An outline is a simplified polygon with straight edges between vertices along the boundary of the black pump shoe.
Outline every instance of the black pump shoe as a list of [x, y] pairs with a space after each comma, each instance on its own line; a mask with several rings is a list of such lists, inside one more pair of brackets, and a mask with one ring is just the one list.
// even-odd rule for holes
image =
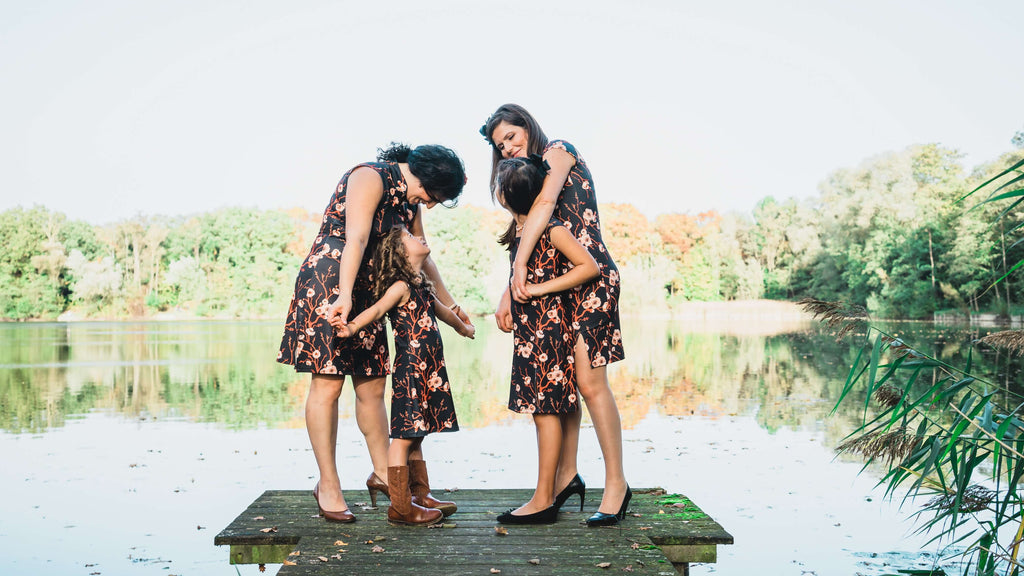
[[512, 515], [513, 509], [510, 509], [496, 518], [498, 522], [504, 524], [518, 524], [522, 525], [539, 524], [551, 524], [557, 522], [558, 512], [558, 507], [552, 506], [541, 511], [530, 514], [522, 515]]
[[553, 507], [560, 510], [567, 500], [574, 494], [578, 494], [580, 498], [580, 511], [583, 510], [586, 486], [579, 474], [577, 473], [567, 486], [555, 497]]
[[624, 519], [632, 496], [632, 492], [627, 484], [627, 489], [622, 503], [618, 512], [614, 514], [603, 513], [599, 511], [586, 520], [585, 522], [588, 527], [612, 526], [617, 524], [620, 520]]

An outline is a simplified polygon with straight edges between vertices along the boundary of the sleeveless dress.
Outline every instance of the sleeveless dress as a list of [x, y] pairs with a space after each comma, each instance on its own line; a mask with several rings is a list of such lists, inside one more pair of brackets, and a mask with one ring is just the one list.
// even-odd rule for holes
[[412, 226], [418, 207], [406, 201], [407, 185], [397, 163], [363, 163], [343, 175], [323, 215], [322, 225], [308, 255], [300, 267], [296, 281], [294, 295], [289, 307], [283, 336], [277, 359], [280, 363], [292, 365], [296, 371], [323, 374], [382, 376], [388, 374], [389, 364], [386, 328], [381, 320], [362, 329], [354, 338], [337, 338], [334, 330], [325, 319], [326, 309], [337, 298], [341, 254], [345, 245], [347, 184], [350, 175], [356, 168], [367, 167], [377, 172], [383, 183], [384, 194], [374, 213], [370, 235], [353, 287], [351, 319], [374, 302], [370, 293], [370, 281], [373, 271], [372, 254], [381, 237], [396, 225]]
[[559, 220], [593, 256], [600, 268], [600, 278], [575, 288], [568, 293], [566, 308], [573, 332], [572, 342], [582, 336], [592, 368], [600, 367], [624, 359], [619, 314], [620, 275], [616, 266], [602, 239], [595, 188], [591, 174], [583, 159], [571, 144], [563, 140], [552, 140], [544, 147], [543, 154], [554, 148], [562, 149], [572, 155], [575, 161], [560, 194], [553, 216]]
[[[572, 333], [564, 316], [567, 291], [533, 298], [528, 303], [519, 303], [513, 299], [511, 305], [514, 350], [508, 408], [514, 412], [530, 414], [564, 414], [576, 412], [579, 408], [572, 352]], [[563, 225], [553, 217], [539, 239], [528, 261], [527, 283], [539, 283], [563, 274], [569, 269], [570, 263], [550, 242], [551, 227]], [[517, 236], [510, 245], [510, 263], [514, 262], [521, 240]]]
[[397, 306], [388, 313], [394, 332], [396, 353], [392, 380], [391, 423], [390, 438], [413, 438], [425, 436], [430, 433], [458, 431], [458, 426], [453, 399], [446, 370], [441, 336], [434, 310], [434, 295], [431, 289], [421, 286], [409, 286], [410, 296], [405, 303]]

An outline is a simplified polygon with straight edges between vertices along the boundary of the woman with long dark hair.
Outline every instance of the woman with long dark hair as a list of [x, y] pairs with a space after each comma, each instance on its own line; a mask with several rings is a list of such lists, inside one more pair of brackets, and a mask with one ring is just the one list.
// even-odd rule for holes
[[[342, 177], [324, 212], [321, 228], [306, 259], [300, 267], [277, 361], [312, 375], [305, 410], [306, 426], [319, 471], [319, 480], [313, 492], [320, 512], [330, 522], [351, 522], [355, 520], [343, 497], [336, 459], [338, 424], [338, 402], [346, 375], [352, 378], [357, 423], [365, 439], [374, 470], [366, 481], [367, 488], [388, 494], [387, 469], [389, 423], [383, 399], [389, 364], [386, 327], [380, 320], [362, 328], [358, 338], [338, 338], [330, 322], [335, 319], [343, 324], [374, 302], [370, 290], [374, 266], [371, 256], [378, 241], [397, 225], [403, 225], [417, 236], [424, 236], [421, 206], [452, 205], [460, 195], [466, 181], [463, 163], [455, 152], [440, 145], [408, 146], [394, 143], [387, 149], [379, 151], [377, 161], [357, 165]], [[436, 297], [468, 324], [472, 323], [449, 294], [433, 261], [427, 256], [422, 269], [434, 284]]]
[[[605, 463], [605, 489], [598, 511], [586, 521], [591, 526], [612, 525], [624, 518], [631, 496], [623, 471], [620, 415], [607, 378], [607, 365], [624, 357], [621, 337], [618, 302], [620, 286], [618, 269], [602, 238], [594, 183], [588, 167], [574, 146], [563, 140], [549, 140], [534, 117], [522, 107], [515, 104], [504, 104], [489, 117], [480, 131], [492, 148], [491, 194], [495, 197], [498, 166], [503, 159], [528, 157], [532, 154], [539, 154], [550, 167], [539, 195], [530, 209], [521, 231], [517, 255], [513, 263], [510, 287], [503, 295], [495, 315], [499, 328], [506, 332], [512, 330], [511, 301], [528, 302], [531, 296], [527, 288], [527, 261], [551, 218], [561, 221], [596, 260], [600, 269], [600, 276], [593, 281], [570, 290], [563, 316], [570, 326], [577, 386], [592, 418]], [[555, 480], [553, 505], [560, 508], [571, 495], [580, 495], [581, 510], [586, 487], [578, 474], [576, 457], [581, 412], [574, 412], [574, 421], [563, 425], [562, 451]], [[537, 511], [523, 508], [522, 514]]]

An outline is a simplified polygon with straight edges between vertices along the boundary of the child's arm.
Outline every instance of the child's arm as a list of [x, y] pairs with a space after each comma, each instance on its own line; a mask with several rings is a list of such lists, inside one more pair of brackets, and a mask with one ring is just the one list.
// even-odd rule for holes
[[475, 335], [475, 327], [473, 324], [464, 322], [458, 314], [453, 310], [441, 303], [439, 299], [435, 296], [434, 301], [436, 317], [440, 320], [451, 326], [459, 335], [473, 339]]
[[588, 250], [580, 244], [576, 238], [563, 226], [551, 226], [550, 231], [551, 244], [560, 252], [567, 257], [574, 267], [566, 273], [539, 284], [527, 284], [526, 287], [529, 294], [533, 297], [564, 291], [575, 287], [597, 278], [600, 274], [600, 270], [595, 260]]
[[[446, 306], [454, 310], [456, 314], [464, 324], [472, 325], [470, 318], [457, 304], [454, 299], [448, 291], [444, 283], [439, 270], [429, 254], [423, 264], [423, 271], [433, 283], [436, 297], [442, 300], [451, 300], [452, 303]], [[416, 236], [425, 237], [425, 233], [422, 220], [423, 210], [418, 210], [409, 232]]]
[[529, 212], [521, 234], [517, 257], [514, 263], [511, 284], [511, 295], [517, 302], [527, 302], [530, 294], [526, 291], [527, 262], [535, 246], [545, 229], [555, 209], [560, 195], [570, 171], [575, 164], [575, 158], [567, 151], [561, 148], [551, 148], [543, 157], [548, 163], [550, 167], [539, 194]]
[[397, 281], [388, 289], [382, 297], [346, 324], [342, 324], [340, 317], [333, 318], [330, 322], [339, 337], [346, 338], [356, 335], [361, 329], [383, 317], [387, 312], [407, 299], [409, 295], [409, 287], [404, 281]]

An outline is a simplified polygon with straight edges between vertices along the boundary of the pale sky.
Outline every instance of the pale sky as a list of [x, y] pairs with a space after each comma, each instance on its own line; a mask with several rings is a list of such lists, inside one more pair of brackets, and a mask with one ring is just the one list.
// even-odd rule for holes
[[477, 129], [502, 102], [520, 103], [537, 117], [548, 136], [572, 141], [592, 168], [600, 202], [631, 202], [650, 216], [663, 212], [749, 211], [760, 198], [812, 197], [829, 172], [914, 143], [937, 142], [963, 151], [968, 168], [1011, 149], [1010, 138], [1024, 127], [1024, 78], [1017, 66], [1024, 47], [1024, 1], [699, 1], [659, 0], [628, 2], [584, 0], [528, 2], [375, 0], [345, 1], [122, 1], [0, 0], [0, 209], [40, 204], [98, 225], [139, 215], [195, 213], [230, 206], [323, 210], [341, 174], [392, 141], [446, 144], [463, 156], [470, 179], [461, 202], [488, 207], [489, 150]]

